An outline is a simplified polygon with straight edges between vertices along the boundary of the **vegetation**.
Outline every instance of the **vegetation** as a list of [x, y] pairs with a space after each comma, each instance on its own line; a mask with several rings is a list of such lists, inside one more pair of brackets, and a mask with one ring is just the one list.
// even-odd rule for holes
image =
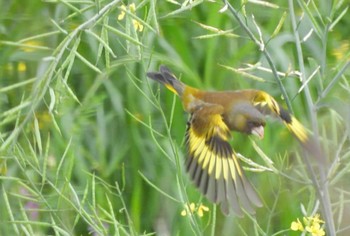
[[[347, 180], [350, 176], [350, 129], [349, 30], [350, 18], [347, 1], [307, 0], [270, 1], [252, 0], [231, 1], [209, 0], [138, 0], [132, 1], [110, 0], [77, 0], [2, 1], [0, 29], [0, 235], [301, 235], [349, 235], [350, 186]], [[308, 156], [283, 126], [270, 119], [265, 131], [265, 138], [261, 141], [235, 133], [232, 145], [240, 155], [248, 177], [256, 188], [264, 203], [255, 215], [247, 215], [243, 218], [223, 216], [219, 209], [201, 196], [189, 180], [182, 166], [185, 158], [184, 135], [187, 116], [183, 111], [178, 99], [170, 92], [147, 79], [146, 72], [157, 70], [160, 64], [165, 64], [189, 85], [212, 90], [255, 88], [267, 91], [288, 108], [319, 140], [324, 155], [317, 157]]]

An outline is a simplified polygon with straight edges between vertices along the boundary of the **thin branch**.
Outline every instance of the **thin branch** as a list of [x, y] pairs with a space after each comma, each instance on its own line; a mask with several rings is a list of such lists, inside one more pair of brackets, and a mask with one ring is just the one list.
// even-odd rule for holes
[[322, 92], [319, 96], [319, 97], [316, 103], [319, 103], [321, 99], [325, 97], [333, 87], [339, 80], [350, 65], [350, 61], [347, 61], [339, 71], [334, 77], [330, 83], [328, 85]]
[[[325, 219], [327, 227], [328, 235], [335, 235], [335, 229], [329, 194], [328, 189], [328, 184], [326, 166], [326, 160], [325, 156], [320, 150], [315, 151], [323, 155], [318, 156], [319, 160], [317, 164], [318, 164], [318, 168], [320, 177], [320, 181], [317, 180], [316, 174], [312, 167], [309, 159], [307, 155], [303, 155], [306, 164], [310, 174], [316, 190], [320, 201], [322, 206], [323, 216]], [[293, 0], [288, 0], [289, 6], [291, 21], [295, 39], [295, 45], [296, 47], [299, 65], [299, 69], [301, 73], [301, 78], [303, 85], [307, 83], [306, 73], [305, 71], [303, 55], [300, 38], [298, 33], [293, 2]], [[309, 113], [311, 120], [313, 129], [314, 137], [319, 137], [318, 128], [317, 115], [316, 117], [315, 107], [313, 103], [310, 91], [307, 84], [304, 89], [304, 93], [305, 95]], [[319, 141], [316, 139], [317, 144], [315, 148], [320, 149]], [[327, 26], [325, 30], [328, 30]], [[324, 65], [322, 65], [321, 70]]]
[[225, 4], [236, 19], [240, 25], [248, 35], [253, 42], [257, 45], [264, 55], [267, 61], [270, 66], [275, 79], [281, 91], [282, 95], [283, 96], [289, 111], [293, 112], [292, 107], [287, 92], [282, 82], [275, 66], [270, 55], [265, 46], [264, 42], [256, 38], [253, 33], [244, 22], [244, 21], [238, 13], [227, 0], [223, 0], [224, 4]]
[[54, 52], [52, 57], [45, 59], [50, 60], [50, 64], [44, 75], [40, 78], [38, 78], [37, 85], [33, 90], [32, 97], [32, 105], [29, 112], [19, 126], [15, 128], [11, 135], [1, 144], [0, 151], [4, 151], [11, 143], [12, 141], [16, 139], [27, 123], [31, 120], [34, 113], [37, 108], [41, 103], [41, 102], [48, 90], [51, 82], [55, 77], [55, 73], [60, 61], [63, 57], [64, 53], [69, 47], [70, 43], [84, 30], [88, 28], [93, 26], [98, 20], [106, 14], [112, 9], [117, 6], [121, 0], [114, 0], [101, 9], [100, 11], [87, 21], [80, 25], [65, 38]]

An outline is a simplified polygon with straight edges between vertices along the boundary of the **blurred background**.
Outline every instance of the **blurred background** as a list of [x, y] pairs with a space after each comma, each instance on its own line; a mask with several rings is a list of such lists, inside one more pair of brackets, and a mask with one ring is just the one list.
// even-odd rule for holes
[[[248, 30], [265, 45], [282, 83], [278, 83], [264, 54], [221, 1], [185, 0], [156, 1], [78, 0], [9, 1], [1, 0], [0, 32], [0, 235], [299, 235], [306, 230], [308, 219], [320, 214], [320, 227], [317, 236], [332, 223], [337, 235], [350, 235], [349, 219], [350, 185], [346, 179], [350, 177], [350, 128], [349, 35], [350, 18], [347, 1], [278, 1], [272, 2], [252, 0], [231, 1]], [[242, 218], [224, 216], [217, 207], [200, 195], [185, 173], [183, 166], [186, 155], [184, 136], [188, 115], [184, 113], [180, 101], [169, 91], [146, 78], [146, 72], [158, 70], [160, 64], [166, 64], [178, 77], [189, 85], [208, 90], [234, 90], [250, 88], [265, 90], [273, 96], [285, 107], [289, 104], [292, 112], [310, 132], [317, 133], [327, 160], [324, 165], [319, 165], [320, 159], [311, 157], [305, 164], [305, 152], [282, 124], [269, 118], [263, 141], [234, 133], [232, 143], [235, 150], [253, 163], [241, 161], [248, 178], [256, 188], [264, 203], [254, 216], [246, 215]], [[327, 186], [330, 200], [318, 198], [319, 186]], [[333, 212], [328, 217], [321, 213], [324, 200]], [[305, 229], [295, 231], [290, 227], [298, 218]], [[192, 203], [196, 206], [192, 213], [187, 205]], [[315, 185], [311, 177], [316, 178], [320, 185]], [[291, 27], [294, 19], [297, 27]], [[284, 87], [287, 97], [283, 96]]]

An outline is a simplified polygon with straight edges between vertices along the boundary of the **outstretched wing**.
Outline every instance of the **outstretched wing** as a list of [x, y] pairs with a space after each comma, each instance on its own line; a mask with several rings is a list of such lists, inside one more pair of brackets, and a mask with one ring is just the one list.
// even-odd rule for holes
[[274, 99], [274, 98], [267, 93], [259, 90], [253, 100], [253, 102], [254, 106], [258, 108], [262, 113], [277, 116], [281, 119], [292, 134], [303, 144], [307, 143], [308, 139], [308, 136], [306, 130], [302, 124], [293, 116], [287, 111], [280, 106]]
[[260, 207], [262, 204], [258, 196], [253, 188], [245, 177], [239, 164], [235, 153], [228, 142], [230, 135], [230, 130], [224, 122], [222, 117], [223, 107], [219, 105], [204, 103], [192, 111], [191, 117], [188, 123], [186, 134], [186, 142], [188, 150], [188, 157], [186, 161], [186, 168], [193, 181], [203, 194], [211, 201], [217, 203], [221, 203], [222, 212], [229, 214], [229, 205], [236, 214], [242, 216], [243, 214], [241, 207], [250, 213], [255, 213], [253, 205]]
[[277, 116], [281, 119], [289, 130], [298, 140], [303, 147], [307, 151], [316, 158], [323, 162], [325, 161], [325, 157], [323, 152], [317, 139], [314, 135], [308, 133], [302, 124], [293, 116], [289, 112], [285, 110], [268, 94], [262, 91], [257, 91], [257, 92], [253, 100], [253, 103], [257, 109], [261, 111], [262, 113]]

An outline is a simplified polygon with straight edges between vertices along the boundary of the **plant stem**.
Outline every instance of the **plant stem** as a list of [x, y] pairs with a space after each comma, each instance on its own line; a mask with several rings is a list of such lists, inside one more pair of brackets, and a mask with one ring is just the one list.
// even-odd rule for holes
[[270, 55], [265, 46], [264, 42], [260, 41], [255, 37], [253, 33], [243, 21], [238, 13], [227, 0], [223, 0], [224, 4], [225, 4], [236, 19], [240, 25], [245, 31], [253, 42], [257, 45], [264, 55], [270, 66], [273, 74], [284, 98], [289, 111], [292, 111], [292, 107], [286, 90], [279, 76], [276, 68], [272, 60]]
[[[317, 177], [310, 163], [310, 161], [307, 155], [303, 155], [306, 164], [317, 192], [320, 201], [322, 206], [323, 215], [325, 219], [327, 227], [328, 235], [335, 235], [335, 229], [331, 206], [328, 189], [328, 182], [326, 176], [326, 159], [324, 155], [318, 156], [321, 160], [317, 162], [320, 176], [320, 181], [317, 180]], [[305, 68], [304, 66], [303, 55], [300, 38], [297, 30], [297, 26], [294, 9], [293, 0], [288, 0], [291, 20], [294, 35], [295, 39], [295, 44], [297, 52], [299, 67], [301, 73], [301, 77], [302, 83], [306, 82]], [[319, 137], [318, 129], [318, 125], [315, 107], [313, 103], [310, 91], [308, 85], [305, 85], [304, 91], [308, 108], [309, 114], [312, 124], [314, 137]], [[325, 65], [325, 60], [321, 60], [323, 61], [322, 66], [323, 68]], [[317, 143], [317, 149], [321, 146]], [[315, 139], [316, 142], [320, 142], [319, 141]], [[324, 44], [323, 47], [327, 47]], [[325, 39], [322, 40], [325, 41]]]
[[60, 62], [69, 46], [74, 39], [84, 30], [93, 26], [100, 18], [104, 16], [122, 0], [114, 0], [105, 6], [97, 13], [92, 17], [72, 31], [69, 35], [67, 35], [54, 52], [52, 57], [45, 59], [51, 62], [48, 67], [43, 76], [37, 79], [37, 85], [33, 89], [31, 96], [33, 97], [28, 99], [33, 102], [32, 103], [30, 110], [24, 119], [13, 131], [9, 137], [7, 137], [0, 147], [0, 152], [5, 150], [18, 136], [25, 126], [32, 118], [36, 109], [40, 104], [46, 94], [50, 84], [53, 79], [56, 78], [55, 73]]

